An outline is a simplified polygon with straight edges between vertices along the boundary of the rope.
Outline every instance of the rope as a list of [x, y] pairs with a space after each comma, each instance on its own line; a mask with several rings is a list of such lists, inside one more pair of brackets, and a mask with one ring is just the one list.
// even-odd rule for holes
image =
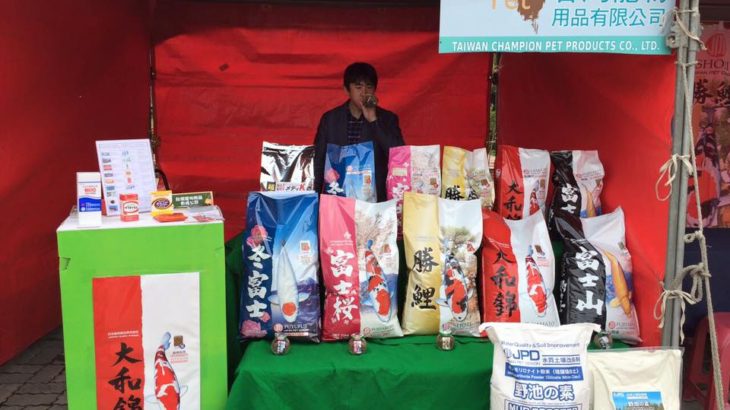
[[[717, 410], [724, 410], [724, 392], [722, 381], [718, 349], [718, 345], [712, 300], [706, 239], [704, 233], [699, 189], [694, 189], [695, 204], [699, 221], [699, 226], [696, 232], [685, 235], [683, 239], [686, 245], [696, 241], [700, 244], [701, 263], [684, 267], [680, 273], [672, 281], [668, 289], [663, 287], [663, 291], [654, 308], [654, 317], [660, 321], [659, 327], [663, 327], [667, 300], [678, 299], [681, 308], [680, 327], [680, 343], [683, 343], [684, 336], [683, 329], [686, 303], [694, 304], [702, 300], [705, 290], [707, 298], [708, 320], [711, 345], [713, 379]], [[689, 82], [688, 71], [696, 65], [696, 61], [685, 63], [676, 61], [681, 70], [681, 77], [684, 94], [684, 119], [685, 137], [684, 146], [689, 148], [689, 156], [674, 154], [660, 169], [660, 176], [655, 187], [658, 199], [664, 201], [671, 195], [673, 183], [679, 170], [679, 162], [683, 163], [687, 168], [689, 176], [695, 178], [695, 183], [698, 183], [694, 166], [696, 160], [693, 131], [691, 124], [692, 103], [693, 95]], [[705, 45], [697, 35], [691, 32], [682, 21], [680, 15], [690, 13], [694, 16], [699, 12], [697, 2], [693, 2], [693, 8], [689, 10], [680, 10], [675, 7], [672, 12], [672, 16], [679, 30], [689, 39], [696, 42], [702, 50], [706, 49]], [[693, 279], [692, 287], [690, 292], [683, 291], [682, 286], [683, 279], [689, 273]], [[664, 185], [669, 187], [669, 194], [666, 198], [659, 195], [659, 185], [666, 176], [666, 181]], [[661, 307], [659, 316], [657, 312], [657, 307]], [[701, 345], [694, 348], [703, 348]]]
[[[657, 199], [663, 202], [670, 198], [672, 193], [673, 182], [677, 175], [679, 163], [683, 164], [687, 169], [689, 175], [693, 175], [695, 169], [689, 161], [690, 156], [686, 155], [673, 154], [671, 158], [660, 168], [660, 175], [655, 185], [655, 190]], [[666, 180], [663, 185], [669, 188], [668, 192], [665, 196], [661, 196], [659, 192], [660, 183], [666, 178]]]

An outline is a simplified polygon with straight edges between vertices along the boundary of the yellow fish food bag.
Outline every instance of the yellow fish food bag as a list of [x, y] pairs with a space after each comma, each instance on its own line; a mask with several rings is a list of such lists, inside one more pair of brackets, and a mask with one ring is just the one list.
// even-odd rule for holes
[[440, 318], [438, 300], [442, 274], [441, 265], [442, 255], [439, 240], [439, 205], [437, 196], [409, 192], [405, 192], [404, 196], [403, 217], [403, 232], [408, 273], [408, 278], [402, 324], [404, 334], [434, 334], [438, 332]]
[[614, 338], [619, 339], [627, 343], [637, 343], [641, 342], [637, 313], [633, 301], [633, 294], [632, 267], [631, 256], [625, 244], [625, 230], [623, 210], [619, 207], [611, 213], [591, 218], [580, 218], [586, 239], [601, 253], [606, 269], [605, 281], [606, 331], [610, 332]]
[[468, 151], [460, 148], [445, 145], [443, 153], [442, 174], [442, 186], [441, 197], [453, 200], [463, 200], [468, 198], [466, 173], [467, 157]]
[[462, 201], [456, 201], [440, 198], [438, 202], [439, 240], [441, 248], [442, 264], [442, 276], [439, 290], [440, 320], [440, 330], [451, 330], [453, 334], [479, 337], [479, 331], [480, 317], [477, 294], [477, 259], [476, 252], [480, 245], [482, 237], [481, 204], [480, 200]]

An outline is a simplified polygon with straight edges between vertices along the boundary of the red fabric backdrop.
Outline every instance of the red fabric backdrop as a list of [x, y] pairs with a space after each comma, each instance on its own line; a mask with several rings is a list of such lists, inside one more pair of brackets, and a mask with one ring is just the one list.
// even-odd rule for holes
[[58, 264], [55, 230], [68, 213], [75, 200], [75, 172], [98, 170], [94, 141], [98, 139], [145, 137], [147, 128], [149, 21], [147, 1], [102, 2], [90, 0], [61, 0], [49, 7], [38, 2], [1, 2], [0, 9], [0, 137], [0, 212], [3, 216], [0, 240], [0, 313], [0, 365], [60, 324]]
[[449, 144], [471, 148], [483, 146], [486, 137], [489, 55], [438, 55], [438, 8], [396, 8], [272, 5], [186, 2], [161, 2], [156, 10], [155, 47], [157, 74], [156, 88], [160, 140], [159, 159], [174, 191], [214, 190], [216, 201], [224, 210], [227, 239], [243, 230], [247, 192], [258, 189], [261, 141], [266, 140], [290, 144], [311, 144], [321, 115], [327, 110], [347, 100], [342, 87], [342, 72], [349, 63], [360, 60], [371, 62], [378, 70], [380, 78], [378, 90], [382, 106], [398, 113], [406, 142], [410, 144]]
[[622, 205], [626, 216], [627, 245], [632, 255], [634, 268], [635, 301], [645, 345], [658, 345], [662, 338], [652, 311], [661, 291], [660, 282], [664, 275], [667, 236], [668, 202], [657, 201], [654, 187], [661, 166], [671, 155], [671, 121], [674, 105], [675, 68], [672, 57], [559, 54], [544, 55], [532, 54], [510, 54], [504, 56], [499, 84], [499, 131], [500, 143], [553, 150], [564, 149], [597, 149], [606, 171], [605, 186], [602, 197], [605, 213]]

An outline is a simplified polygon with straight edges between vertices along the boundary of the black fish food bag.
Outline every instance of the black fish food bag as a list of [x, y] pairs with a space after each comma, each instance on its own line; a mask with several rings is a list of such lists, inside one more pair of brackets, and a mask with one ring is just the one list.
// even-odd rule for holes
[[584, 323], [593, 323], [598, 324], [605, 329], [606, 317], [605, 295], [606, 267], [600, 252], [588, 242], [584, 235], [580, 218], [566, 211], [559, 210], [554, 213], [555, 226], [559, 235], [563, 238], [564, 250], [558, 277], [558, 285], [555, 290], [561, 324]]

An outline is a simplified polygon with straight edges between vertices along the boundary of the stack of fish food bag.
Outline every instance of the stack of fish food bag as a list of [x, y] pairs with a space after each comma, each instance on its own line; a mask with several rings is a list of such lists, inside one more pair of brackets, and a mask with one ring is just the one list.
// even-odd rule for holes
[[602, 214], [600, 195], [602, 191], [605, 172], [597, 151], [586, 151], [574, 150], [572, 151], [555, 151], [550, 154], [555, 171], [552, 176], [553, 186], [553, 198], [550, 215], [550, 229], [555, 237], [553, 216], [556, 211], [561, 211], [581, 217], [592, 217]]
[[590, 218], [578, 218], [574, 215], [559, 210], [555, 215], [556, 229], [564, 241], [565, 248], [560, 275], [560, 286], [558, 298], [558, 305], [562, 323], [570, 323], [589, 322], [599, 324], [615, 338], [631, 344], [641, 342], [637, 313], [633, 301], [633, 288], [631, 256], [625, 244], [625, 234], [624, 215], [621, 208], [617, 208], [614, 212]]
[[405, 192], [414, 192], [435, 195], [439, 195], [441, 191], [440, 146], [435, 144], [428, 146], [400, 146], [390, 148], [388, 164], [388, 172], [386, 180], [387, 200], [396, 199], [399, 229], [399, 238], [402, 234], [402, 218], [403, 196]]
[[377, 197], [375, 175], [374, 146], [372, 140], [362, 143], [343, 146], [332, 144], [327, 145], [323, 182], [323, 193], [339, 196], [355, 198], [359, 200], [370, 202], [377, 202]]
[[550, 155], [548, 151], [535, 149], [528, 149], [505, 145], [499, 145], [495, 167], [496, 185], [496, 211], [505, 218], [514, 220], [524, 218], [539, 211], [545, 212], [545, 205], [548, 188], [548, 180], [550, 173]]
[[481, 205], [479, 200], [465, 201], [454, 201], [417, 193], [407, 192], [404, 197], [403, 231], [407, 266], [409, 274], [403, 317], [403, 330], [405, 334], [436, 334], [441, 329], [450, 329], [454, 335], [479, 336], [478, 328], [480, 321], [476, 288], [477, 258], [475, 254], [482, 238]]
[[457, 200], [467, 200], [480, 199], [483, 209], [491, 209], [494, 202], [494, 184], [490, 173], [486, 148], [481, 148], [471, 151], [456, 147], [444, 146], [442, 198]]
[[575, 324], [556, 327], [519, 323], [484, 323], [482, 327], [494, 345], [493, 370], [491, 380], [490, 410], [532, 410], [555, 409], [589, 410], [591, 400], [591, 382], [587, 361], [587, 349], [591, 339], [592, 333], [599, 330], [599, 326], [592, 324]]
[[243, 257], [245, 266], [241, 295], [241, 313], [240, 334], [245, 340], [273, 336], [276, 330], [294, 338], [319, 341], [320, 333], [320, 309], [318, 272], [318, 195], [314, 193], [274, 192], [251, 192], [248, 197], [247, 216], [247, 229], [244, 235]]
[[399, 260], [396, 239], [397, 232], [396, 200], [379, 203], [370, 203], [353, 199], [322, 194], [320, 208], [320, 247], [323, 279], [325, 290], [323, 325], [323, 340], [328, 341], [348, 338], [354, 333], [376, 338], [399, 337], [403, 335], [398, 321], [397, 308], [397, 285]]
[[314, 186], [314, 158], [315, 150], [313, 146], [283, 145], [267, 142], [263, 142], [261, 161], [260, 186], [260, 191], [312, 191]]
[[480, 278], [480, 286], [482, 293], [481, 305], [484, 322], [515, 322], [539, 324], [549, 326], [559, 326], [560, 322], [553, 294], [555, 279], [555, 261], [546, 223], [540, 211], [521, 220], [506, 220], [495, 212], [484, 210], [483, 215], [483, 226], [484, 238], [482, 250], [482, 274]]

